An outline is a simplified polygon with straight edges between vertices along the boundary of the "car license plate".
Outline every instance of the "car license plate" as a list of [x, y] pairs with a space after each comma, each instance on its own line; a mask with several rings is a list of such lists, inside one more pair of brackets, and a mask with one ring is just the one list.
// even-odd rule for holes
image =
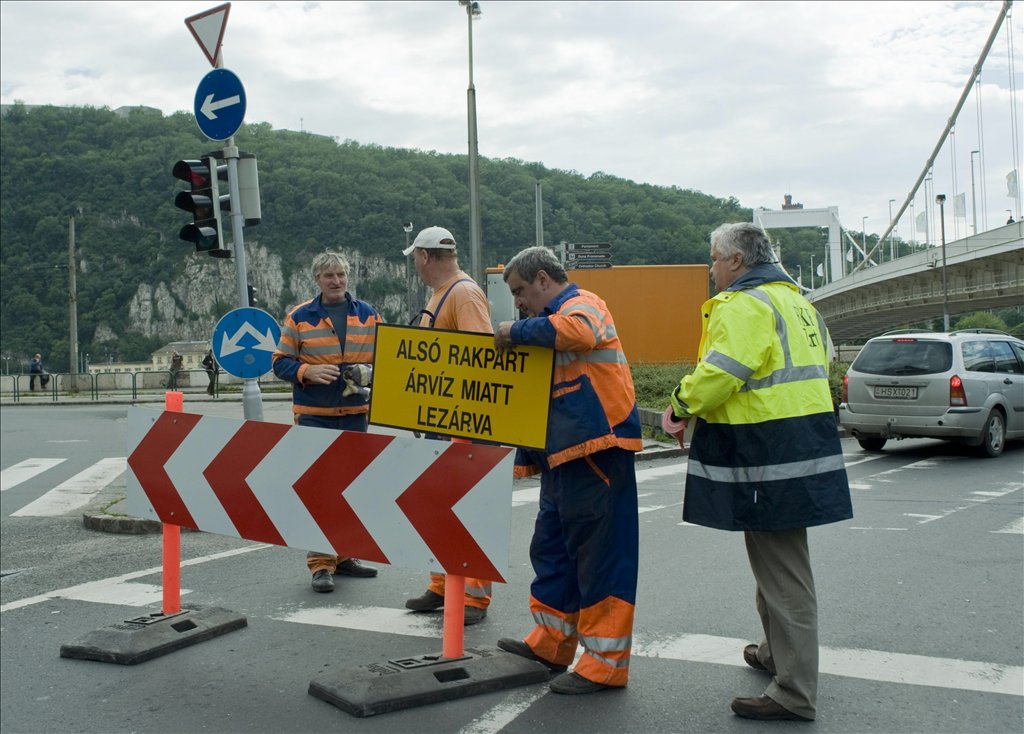
[[874, 398], [899, 399], [917, 399], [918, 387], [890, 386], [874, 386]]

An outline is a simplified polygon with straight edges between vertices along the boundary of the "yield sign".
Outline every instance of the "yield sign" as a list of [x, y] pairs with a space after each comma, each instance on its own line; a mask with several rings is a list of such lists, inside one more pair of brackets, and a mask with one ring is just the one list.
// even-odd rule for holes
[[132, 408], [128, 409], [127, 510], [134, 516], [239, 538], [419, 569], [438, 571], [502, 582], [509, 562], [513, 450], [506, 447], [317, 428]]
[[230, 8], [230, 2], [185, 19], [185, 23], [212, 66], [216, 67]]

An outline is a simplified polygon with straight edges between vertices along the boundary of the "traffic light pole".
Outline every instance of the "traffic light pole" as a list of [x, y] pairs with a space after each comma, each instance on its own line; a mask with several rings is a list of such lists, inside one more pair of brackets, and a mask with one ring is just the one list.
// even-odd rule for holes
[[[238, 168], [239, 152], [233, 136], [226, 141], [223, 153], [228, 167], [228, 182], [231, 205], [230, 214], [231, 218], [233, 247], [237, 270], [236, 279], [239, 308], [249, 308], [247, 273], [247, 264], [244, 245], [244, 216], [242, 210]], [[263, 421], [263, 409], [260, 389], [256, 378], [245, 378], [243, 386], [243, 412], [245, 419]]]

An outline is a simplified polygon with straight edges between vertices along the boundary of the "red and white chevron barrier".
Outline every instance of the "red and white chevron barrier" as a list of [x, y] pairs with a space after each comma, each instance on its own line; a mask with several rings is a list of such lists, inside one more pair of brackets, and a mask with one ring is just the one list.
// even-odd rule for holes
[[128, 415], [128, 511], [135, 516], [219, 534], [307, 550], [331, 552], [370, 561], [503, 582], [509, 559], [513, 450], [506, 447], [456, 443], [406, 437], [305, 427], [131, 408]]

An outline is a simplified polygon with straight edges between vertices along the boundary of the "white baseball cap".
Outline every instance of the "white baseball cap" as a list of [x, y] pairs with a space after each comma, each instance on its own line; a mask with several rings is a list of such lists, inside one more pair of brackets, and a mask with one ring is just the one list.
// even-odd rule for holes
[[411, 254], [415, 248], [430, 249], [447, 249], [452, 250], [456, 249], [456, 242], [454, 237], [449, 230], [436, 226], [431, 226], [419, 232], [411, 245], [403, 250], [403, 255], [407, 256]]

